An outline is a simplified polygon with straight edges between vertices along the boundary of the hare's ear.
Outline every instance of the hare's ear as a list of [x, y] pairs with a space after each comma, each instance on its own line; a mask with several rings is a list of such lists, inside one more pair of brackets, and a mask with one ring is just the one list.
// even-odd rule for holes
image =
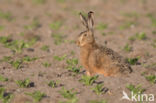
[[87, 20], [82, 14], [83, 13], [79, 13], [82, 24], [88, 29], [88, 25]]
[[88, 27], [89, 29], [93, 30], [94, 20], [94, 14], [91, 10], [89, 13], [88, 11]]

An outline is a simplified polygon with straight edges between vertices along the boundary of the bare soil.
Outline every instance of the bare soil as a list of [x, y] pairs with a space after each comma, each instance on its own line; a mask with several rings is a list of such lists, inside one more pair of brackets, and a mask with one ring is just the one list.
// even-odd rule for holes
[[[156, 31], [156, 26], [152, 26], [152, 23], [150, 19], [147, 15], [150, 13], [155, 15], [156, 11], [156, 0], [48, 0], [44, 3], [38, 4], [30, 0], [0, 0], [0, 11], [7, 12], [11, 13], [12, 20], [9, 21], [2, 17], [0, 17], [0, 25], [4, 25], [4, 29], [0, 31], [0, 36], [6, 36], [11, 35], [14, 40], [27, 40], [33, 36], [31, 35], [36, 35], [41, 38], [31, 47], [33, 51], [29, 50], [26, 48], [20, 53], [14, 54], [11, 50], [7, 48], [2, 44], [0, 44], [0, 60], [5, 56], [10, 56], [14, 58], [18, 58], [22, 57], [26, 55], [32, 57], [40, 57], [36, 61], [32, 61], [29, 63], [22, 64], [22, 68], [16, 69], [9, 64], [10, 63], [2, 62], [0, 64], [0, 74], [9, 79], [5, 82], [0, 82], [0, 87], [6, 88], [6, 92], [13, 93], [14, 96], [10, 103], [25, 103], [25, 101], [32, 102], [32, 98], [24, 93], [30, 93], [39, 90], [47, 95], [39, 103], [57, 103], [60, 101], [65, 101], [64, 97], [60, 95], [59, 91], [63, 88], [70, 89], [74, 88], [74, 91], [78, 91], [76, 95], [78, 99], [78, 103], [89, 103], [90, 100], [105, 100], [109, 103], [132, 103], [132, 101], [125, 100], [121, 100], [123, 90], [127, 92], [130, 96], [130, 91], [126, 87], [127, 84], [140, 85], [147, 90], [143, 93], [151, 94], [155, 94], [155, 102], [156, 100], [156, 85], [149, 82], [142, 74], [145, 73], [145, 75], [153, 74], [156, 75], [156, 47], [154, 47], [154, 40], [156, 40], [156, 33], [153, 32]], [[131, 58], [140, 57], [137, 64], [132, 65], [133, 73], [128, 76], [130, 77], [105, 77], [101, 75], [92, 86], [85, 86], [80, 80], [82, 75], [85, 75], [84, 68], [81, 68], [81, 73], [77, 74], [76, 76], [72, 76], [73, 73], [68, 71], [66, 68], [67, 64], [66, 59], [73, 58], [79, 58], [79, 49], [73, 41], [77, 38], [78, 34], [85, 29], [81, 23], [79, 17], [78, 13], [82, 12], [86, 13], [91, 10], [95, 12], [95, 34], [96, 40], [99, 44], [106, 45], [126, 58]], [[27, 78], [29, 78], [34, 84], [34, 86], [29, 88], [21, 88], [14, 82], [17, 80], [23, 80]], [[93, 92], [91, 88], [95, 87], [98, 82], [102, 82], [105, 88], [109, 88], [106, 93], [99, 95]], [[135, 41], [130, 41], [129, 38], [133, 36], [138, 32], [142, 32], [146, 33], [147, 38], [143, 40], [136, 39]], [[61, 34], [63, 37], [63, 42], [57, 45], [55, 43], [55, 39], [51, 34]], [[48, 82], [51, 80], [58, 80], [61, 85], [55, 88], [48, 87]], [[39, 23], [39, 26], [32, 28], [25, 29], [25, 25], [31, 25], [34, 19], [37, 19]], [[49, 25], [56, 21], [61, 21], [62, 25], [58, 28], [52, 29]], [[62, 56], [66, 54], [67, 55], [65, 60], [58, 61], [54, 59], [54, 56]], [[123, 48], [128, 43], [132, 48], [131, 52], [126, 52]], [[52, 65], [47, 68], [42, 65], [42, 63], [48, 61]], [[44, 51], [40, 49], [45, 45], [49, 45], [49, 51]], [[106, 24], [107, 27], [101, 29], [97, 27], [101, 24]], [[135, 23], [129, 24], [125, 23], [131, 21]], [[19, 35], [23, 31], [24, 36]], [[122, 27], [124, 25], [129, 25], [122, 28]], [[80, 62], [78, 65], [81, 66]], [[151, 103], [156, 103], [154, 102], [148, 102]]]

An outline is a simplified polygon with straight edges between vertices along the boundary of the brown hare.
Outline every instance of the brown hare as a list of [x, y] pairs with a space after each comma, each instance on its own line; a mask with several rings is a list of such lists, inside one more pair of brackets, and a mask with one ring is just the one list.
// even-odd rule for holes
[[107, 46], [101, 46], [96, 43], [94, 36], [94, 28], [93, 30], [94, 20], [93, 13], [91, 10], [88, 14], [88, 18], [85, 18], [80, 12], [80, 18], [82, 22], [82, 24], [86, 27], [86, 31], [81, 32], [78, 37], [78, 39], [76, 42], [77, 44], [80, 48], [80, 61], [83, 66], [86, 70], [86, 74], [89, 76], [93, 76], [95, 74], [102, 74], [105, 76], [122, 76], [120, 75], [131, 73], [132, 71], [131, 67], [129, 65], [124, 58], [119, 55], [119, 54], [115, 52], [111, 49], [106, 47]]

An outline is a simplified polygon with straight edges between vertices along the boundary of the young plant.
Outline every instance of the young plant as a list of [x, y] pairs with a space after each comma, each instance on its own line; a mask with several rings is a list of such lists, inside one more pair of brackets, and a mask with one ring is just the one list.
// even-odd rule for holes
[[101, 23], [97, 25], [96, 29], [101, 30], [103, 30], [107, 29], [108, 25], [109, 24], [105, 24]]
[[0, 91], [0, 99], [2, 102], [3, 103], [10, 103], [12, 98], [13, 98], [13, 94], [11, 93], [6, 93], [6, 92], [5, 88], [2, 88], [1, 86]]
[[20, 60], [14, 60], [16, 61], [12, 61], [10, 62], [11, 66], [15, 68], [15, 69], [19, 69], [21, 67], [22, 61]]
[[10, 12], [6, 12], [0, 11], [0, 18], [5, 19], [8, 21], [12, 21], [13, 19], [12, 14]]
[[33, 0], [33, 3], [36, 4], [43, 4], [47, 1], [45, 0]]
[[153, 41], [151, 44], [153, 48], [156, 48], [156, 39], [154, 40]]
[[31, 58], [30, 56], [26, 56], [21, 59], [23, 63], [24, 62], [30, 62], [34, 61], [38, 59], [37, 57], [33, 57]]
[[145, 76], [146, 80], [147, 80], [152, 83], [155, 84], [156, 82], [156, 75], [147, 75], [149, 76]]
[[[140, 102], [137, 103], [142, 103], [142, 101], [140, 101], [141, 98], [141, 100], [145, 99], [141, 96], [140, 95], [146, 90], [140, 86], [142, 85], [137, 85], [137, 86], [130, 84], [125, 87], [132, 92], [133, 92], [133, 93], [135, 96], [138, 102], [139, 100]], [[139, 95], [140, 99], [138, 97]], [[131, 96], [130, 98], [132, 98]]]
[[41, 50], [45, 51], [49, 51], [49, 46], [47, 45], [43, 45], [41, 48]]
[[89, 101], [89, 103], [107, 103], [107, 101], [103, 100], [93, 100]]
[[138, 18], [139, 16], [140, 15], [136, 12], [135, 11], [131, 12], [123, 13], [123, 16], [131, 18]]
[[127, 29], [137, 24], [135, 23], [137, 22], [132, 21], [128, 21], [126, 22], [120, 26], [121, 31], [122, 30]]
[[12, 59], [11, 56], [5, 56], [1, 59], [3, 60], [0, 60], [0, 61], [4, 62], [8, 62]]
[[144, 32], [138, 32], [140, 33], [136, 33], [136, 38], [139, 40], [143, 40], [147, 39], [146, 33]]
[[52, 82], [51, 80], [48, 84], [49, 87], [56, 88], [58, 86], [58, 82], [56, 80], [56, 82], [52, 80]]
[[156, 27], [156, 17], [153, 17], [155, 16], [151, 13], [150, 13], [146, 16], [148, 16], [152, 24], [151, 25], [151, 26]]
[[0, 31], [2, 31], [5, 27], [1, 25], [0, 26]]
[[74, 58], [70, 59], [68, 59], [66, 60], [67, 66], [66, 68], [70, 71], [76, 74], [80, 73], [80, 70], [81, 66], [77, 66], [78, 62], [78, 59]]
[[30, 41], [26, 42], [23, 40], [13, 40], [9, 37], [11, 36], [4, 37], [6, 36], [1, 36], [0, 39], [0, 43], [2, 43], [5, 47], [11, 49], [13, 52], [17, 53], [21, 53], [24, 48], [28, 48], [34, 44], [36, 43], [36, 38], [32, 38]]
[[43, 62], [42, 65], [47, 68], [51, 66], [51, 63], [47, 62]]
[[8, 78], [3, 77], [5, 76], [0, 75], [0, 81], [4, 82], [9, 80], [8, 79]]
[[6, 62], [10, 64], [11, 64], [11, 66], [17, 69], [19, 69], [23, 63], [26, 63], [37, 60], [37, 58], [36, 57], [30, 58], [29, 56], [25, 56], [25, 57], [19, 59], [13, 60], [12, 57], [8, 56], [4, 56], [2, 60], [0, 61]]
[[52, 57], [55, 59], [53, 60], [61, 61], [65, 59], [67, 55], [66, 54], [62, 56], [56, 56]]
[[61, 34], [57, 33], [58, 34], [52, 34], [52, 38], [54, 39], [54, 44], [59, 45], [63, 43], [64, 42], [63, 38], [64, 38]]
[[137, 58], [127, 58], [127, 62], [132, 65], [133, 65], [137, 64], [140, 57], [135, 57]]
[[28, 79], [22, 80], [17, 80], [16, 83], [19, 87], [24, 88], [26, 88], [31, 87], [31, 83], [30, 79], [26, 78]]
[[135, 94], [141, 94], [146, 90], [142, 88], [141, 85], [137, 85], [137, 86], [130, 84], [126, 86], [126, 88], [133, 92]]
[[62, 96], [68, 100], [61, 102], [58, 103], [77, 103], [78, 101], [77, 97], [76, 96], [77, 92], [73, 92], [73, 89], [69, 90], [66, 90], [65, 88], [61, 88], [63, 89], [59, 91], [59, 92]]
[[81, 78], [80, 82], [82, 82], [86, 85], [88, 86], [92, 85], [95, 81], [96, 79], [97, 81], [98, 75], [94, 76], [89, 76], [83, 75]]
[[129, 52], [133, 49], [132, 48], [129, 44], [126, 44], [123, 49], [124, 51]]
[[104, 89], [103, 86], [103, 84], [98, 84], [93, 88], [91, 89], [98, 95], [102, 94]]
[[31, 96], [34, 100], [34, 102], [38, 102], [42, 100], [46, 95], [46, 94], [40, 92], [40, 91], [36, 91], [32, 93], [24, 93], [27, 95]]
[[40, 23], [38, 19], [36, 18], [35, 17], [30, 25], [25, 25], [24, 27], [26, 30], [30, 30], [35, 29], [39, 27], [40, 27]]
[[65, 3], [65, 0], [57, 0], [58, 3]]
[[60, 29], [61, 25], [62, 27], [62, 22], [60, 21], [56, 21], [52, 23], [48, 26], [53, 30], [57, 30]]

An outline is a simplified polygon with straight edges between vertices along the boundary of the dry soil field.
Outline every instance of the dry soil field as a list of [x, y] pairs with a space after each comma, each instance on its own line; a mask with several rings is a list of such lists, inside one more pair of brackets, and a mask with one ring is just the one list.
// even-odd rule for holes
[[[0, 103], [156, 103], [156, 28], [156, 0], [0, 0]], [[79, 48], [76, 46], [75, 41], [79, 33], [85, 30], [80, 21], [78, 13], [81, 12], [85, 15], [90, 10], [94, 11], [95, 17], [95, 37], [97, 42], [110, 48], [117, 52], [121, 55], [124, 56], [131, 65], [134, 72], [127, 77], [105, 77], [101, 75], [92, 77], [85, 76], [85, 70], [81, 65], [79, 61]], [[144, 101], [140, 101], [137, 99], [132, 101], [131, 92], [139, 98], [142, 94], [146, 94], [148, 98], [143, 97]], [[121, 99], [124, 91], [127, 93], [130, 99], [131, 100]], [[155, 101], [151, 102], [153, 98]]]

